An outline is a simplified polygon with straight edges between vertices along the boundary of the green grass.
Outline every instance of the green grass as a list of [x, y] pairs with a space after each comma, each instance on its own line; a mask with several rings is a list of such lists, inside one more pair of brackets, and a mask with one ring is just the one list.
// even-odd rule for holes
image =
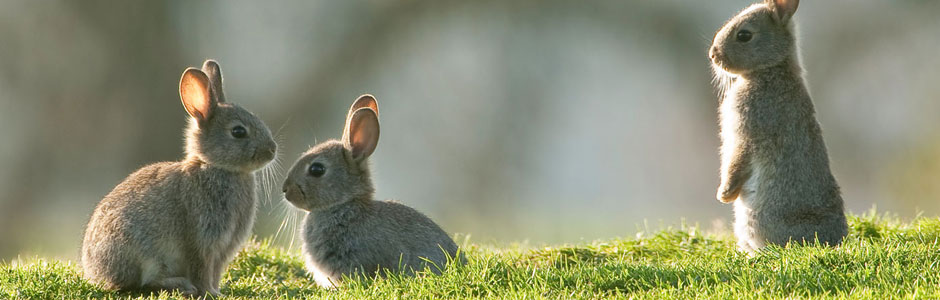
[[[425, 275], [413, 278], [394, 276], [382, 279], [354, 279], [334, 291], [317, 288], [305, 273], [299, 254], [270, 246], [265, 242], [251, 244], [233, 262], [223, 280], [223, 298], [328, 298], [332, 299], [441, 298], [550, 298], [719, 299], [821, 298], [842, 299], [940, 299], [940, 218], [919, 218], [909, 223], [871, 214], [850, 219], [851, 233], [843, 246], [836, 248], [797, 246], [786, 248], [771, 247], [752, 258], [736, 252], [732, 238], [707, 236], [695, 228], [668, 229], [655, 233], [643, 233], [639, 238], [600, 241], [589, 244], [533, 249], [494, 249], [470, 244], [464, 246], [469, 264], [448, 268], [441, 276]], [[74, 263], [35, 258], [0, 265], [0, 299], [146, 298], [155, 299], [179, 298], [179, 294], [152, 294], [114, 293], [102, 290], [81, 279], [79, 267]]]

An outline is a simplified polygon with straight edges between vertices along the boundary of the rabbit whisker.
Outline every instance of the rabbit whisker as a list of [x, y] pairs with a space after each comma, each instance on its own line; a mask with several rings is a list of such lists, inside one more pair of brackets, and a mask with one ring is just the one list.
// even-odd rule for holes
[[282, 201], [278, 203], [280, 212], [284, 216], [275, 234], [274, 240], [279, 240], [280, 236], [281, 238], [281, 233], [286, 229], [290, 227], [289, 225], [293, 216], [289, 204], [285, 204], [286, 200], [282, 200]]

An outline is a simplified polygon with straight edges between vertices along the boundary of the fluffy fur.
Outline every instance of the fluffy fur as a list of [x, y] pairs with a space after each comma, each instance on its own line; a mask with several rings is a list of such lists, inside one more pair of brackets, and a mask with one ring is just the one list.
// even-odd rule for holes
[[[210, 60], [205, 62], [202, 70], [190, 68], [185, 71], [180, 84], [181, 100], [192, 118], [187, 130], [186, 157], [183, 161], [157, 163], [144, 167], [130, 175], [98, 204], [87, 226], [82, 246], [82, 262], [85, 279], [110, 289], [131, 290], [137, 289], [177, 290], [190, 295], [219, 294], [220, 279], [223, 271], [249, 235], [253, 224], [256, 207], [254, 172], [272, 160], [277, 149], [269, 130], [259, 118], [241, 107], [224, 101], [221, 72], [216, 62]], [[246, 128], [247, 136], [239, 138], [234, 136], [233, 130], [237, 125]]]
[[724, 203], [734, 202], [735, 218], [735, 233], [741, 250], [752, 252], [769, 244], [785, 245], [790, 242], [813, 242], [817, 239], [822, 244], [839, 245], [848, 231], [839, 187], [830, 170], [828, 155], [815, 114], [814, 106], [803, 80], [792, 19], [798, 5], [798, 0], [769, 0], [751, 6], [727, 22], [715, 36], [710, 55], [721, 88], [720, 120], [721, 134], [721, 182], [716, 197]]
[[[319, 285], [332, 288], [345, 276], [363, 275], [368, 276], [382, 275], [383, 270], [411, 274], [426, 267], [438, 274], [448, 261], [448, 257], [454, 258], [457, 254], [457, 246], [445, 231], [426, 216], [407, 206], [395, 202], [374, 200], [374, 191], [367, 160], [378, 143], [378, 108], [373, 96], [364, 95], [353, 104], [349, 111], [342, 141], [332, 140], [319, 144], [303, 154], [291, 169], [283, 187], [286, 199], [295, 206], [308, 212], [303, 223], [303, 253], [307, 268]], [[310, 170], [312, 164], [321, 164], [325, 172], [316, 177]]]

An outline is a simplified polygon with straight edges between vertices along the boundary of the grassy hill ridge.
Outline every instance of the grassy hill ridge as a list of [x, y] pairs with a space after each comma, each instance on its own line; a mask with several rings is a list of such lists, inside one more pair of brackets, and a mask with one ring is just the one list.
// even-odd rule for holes
[[[619, 239], [536, 249], [496, 249], [470, 244], [464, 246], [469, 264], [448, 269], [440, 276], [401, 277], [393, 275], [386, 279], [354, 279], [335, 291], [317, 288], [306, 274], [299, 253], [271, 246], [266, 242], [254, 242], [239, 254], [223, 278], [223, 299], [263, 298], [300, 299], [323, 297], [332, 299], [441, 298], [527, 298], [746, 299], [798, 298], [863, 299], [940, 299], [940, 218], [919, 218], [906, 224], [891, 218], [870, 214], [850, 217], [850, 235], [840, 248], [808, 247], [770, 248], [752, 258], [736, 252], [732, 238], [704, 235], [695, 227], [665, 230], [630, 239]], [[74, 263], [33, 258], [0, 264], [0, 299], [73, 299], [96, 298], [129, 299], [168, 299], [181, 297], [169, 293], [149, 294], [114, 293], [101, 290], [81, 279], [79, 267]]]

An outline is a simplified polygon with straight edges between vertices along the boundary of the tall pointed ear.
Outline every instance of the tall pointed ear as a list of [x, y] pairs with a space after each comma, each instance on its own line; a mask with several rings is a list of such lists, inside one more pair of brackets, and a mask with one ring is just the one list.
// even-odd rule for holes
[[215, 61], [211, 59], [205, 61], [203, 65], [202, 70], [207, 76], [209, 78], [211, 91], [214, 97], [217, 102], [225, 102], [223, 87], [223, 79], [221, 70], [219, 64]]
[[[359, 97], [351, 106], [347, 114], [346, 122], [348, 123], [351, 118], [356, 111], [361, 108], [370, 108], [374, 111], [377, 117], [379, 112], [378, 108], [377, 101], [373, 95], [369, 94], [364, 94]], [[344, 132], [343, 140], [347, 139], [346, 138], [346, 132]]]
[[782, 24], [787, 24], [795, 13], [799, 5], [799, 0], [766, 0], [767, 5], [773, 10], [775, 20]]
[[364, 94], [357, 98], [351, 106], [349, 110], [347, 116], [347, 120], [351, 117], [355, 111], [361, 108], [367, 107], [372, 109], [378, 117], [379, 111], [377, 101], [373, 95], [369, 94]]
[[379, 125], [377, 113], [372, 108], [365, 107], [355, 110], [347, 121], [343, 142], [345, 146], [351, 153], [353, 161], [360, 162], [369, 157], [374, 151], [377, 145], [379, 137]]
[[199, 123], [203, 123], [211, 117], [216, 104], [211, 97], [209, 77], [203, 71], [193, 68], [187, 68], [184, 72], [180, 81], [179, 91], [182, 103], [189, 115], [196, 119]]

